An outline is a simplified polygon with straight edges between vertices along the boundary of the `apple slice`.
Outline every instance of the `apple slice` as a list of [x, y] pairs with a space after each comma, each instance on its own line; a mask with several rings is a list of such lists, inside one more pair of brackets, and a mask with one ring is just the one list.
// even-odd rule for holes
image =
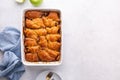
[[20, 3], [24, 3], [26, 1], [24, 0], [16, 0], [16, 2]]

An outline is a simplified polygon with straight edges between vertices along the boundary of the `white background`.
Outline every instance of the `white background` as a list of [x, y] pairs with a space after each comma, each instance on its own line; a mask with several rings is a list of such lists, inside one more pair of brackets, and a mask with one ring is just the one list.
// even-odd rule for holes
[[[63, 36], [63, 61], [62, 65], [55, 67], [27, 67], [26, 65], [26, 71], [23, 75], [20, 80], [35, 80], [36, 76], [42, 71], [47, 69], [51, 69], [56, 72], [61, 76], [63, 80], [120, 80], [120, 0], [44, 0], [44, 2], [41, 6], [37, 8], [51, 8], [60, 9], [62, 12], [62, 20], [63, 26], [62, 24]], [[13, 26], [19, 29], [22, 27], [22, 18], [23, 10], [27, 8], [36, 8], [32, 6], [28, 0], [23, 4], [20, 5], [14, 2], [16, 1], [13, 0], [1, 0], [0, 3], [0, 30], [4, 28], [6, 26]], [[5, 80], [4, 78], [0, 78], [0, 80]]]

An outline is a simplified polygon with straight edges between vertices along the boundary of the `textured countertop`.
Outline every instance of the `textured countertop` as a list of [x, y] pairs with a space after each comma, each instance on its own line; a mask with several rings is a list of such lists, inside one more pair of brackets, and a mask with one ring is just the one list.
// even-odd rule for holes
[[[44, 3], [39, 7], [37, 7], [38, 9], [45, 8], [51, 8], [60, 9], [62, 12], [62, 21], [63, 41], [63, 62], [60, 66], [54, 67], [32, 67], [24, 66], [26, 67], [26, 71], [23, 75], [20, 80], [35, 80], [36, 76], [41, 72], [44, 70], [46, 70], [50, 69], [56, 72], [61, 76], [63, 80], [120, 80], [120, 0], [44, 0]], [[26, 3], [20, 5], [14, 2], [16, 1], [12, 0], [2, 0], [0, 3], [0, 30], [1, 30], [6, 26], [13, 26], [19, 29], [22, 27], [22, 18], [23, 10], [29, 8], [37, 8], [35, 7], [34, 7], [30, 4], [29, 0], [26, 0]], [[5, 80], [7, 79], [1, 78], [0, 79], [1, 80]]]

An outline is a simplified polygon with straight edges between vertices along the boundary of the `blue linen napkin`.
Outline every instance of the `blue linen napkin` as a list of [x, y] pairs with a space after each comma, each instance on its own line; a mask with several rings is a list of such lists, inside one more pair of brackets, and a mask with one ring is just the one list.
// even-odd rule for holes
[[4, 53], [3, 56], [2, 62], [0, 64], [0, 77], [7, 77], [8, 79], [9, 80], [19, 80], [20, 76], [21, 77], [25, 70], [23, 65], [21, 61], [21, 53], [20, 38], [20, 32], [16, 29], [11, 27], [7, 27], [1, 32], [0, 33], [0, 50]]

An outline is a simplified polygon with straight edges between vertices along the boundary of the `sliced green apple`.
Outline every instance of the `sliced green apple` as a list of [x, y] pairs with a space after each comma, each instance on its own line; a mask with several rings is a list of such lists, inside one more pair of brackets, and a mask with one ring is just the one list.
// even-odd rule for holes
[[24, 3], [26, 1], [24, 0], [16, 0], [16, 2], [20, 3]]

